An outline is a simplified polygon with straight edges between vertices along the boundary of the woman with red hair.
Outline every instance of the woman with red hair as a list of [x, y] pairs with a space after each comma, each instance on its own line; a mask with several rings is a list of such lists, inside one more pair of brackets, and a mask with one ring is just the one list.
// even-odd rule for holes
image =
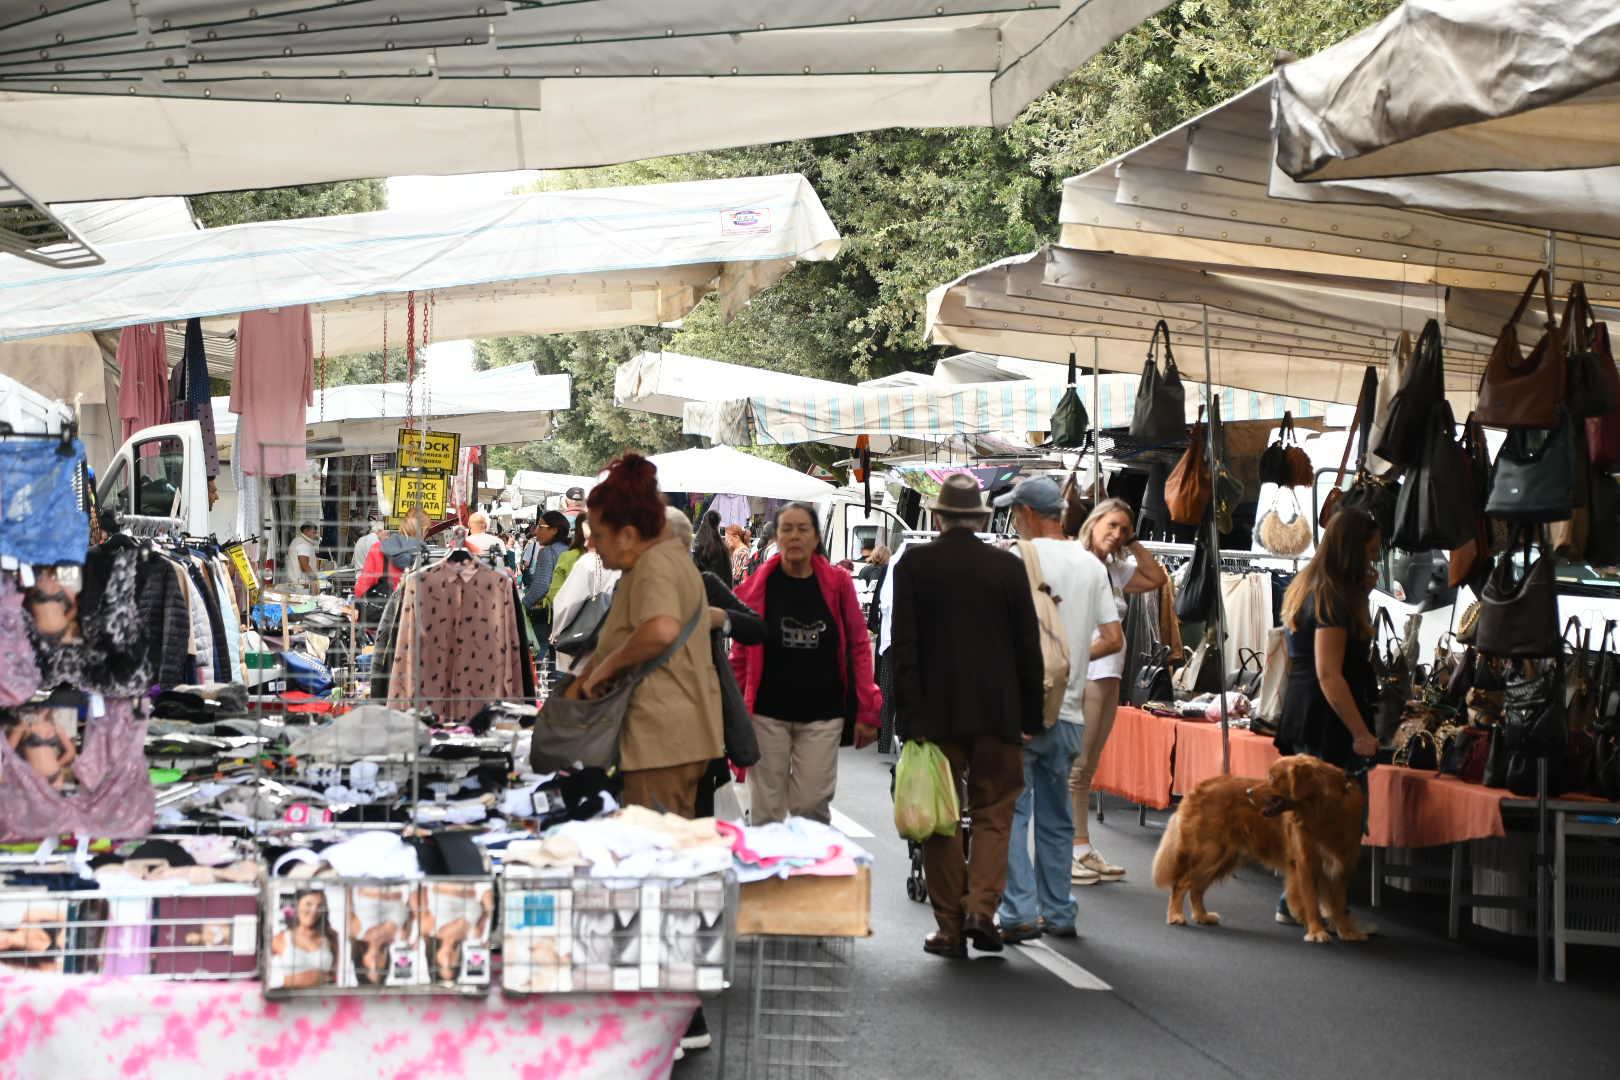
[[644, 679], [633, 692], [619, 745], [624, 802], [693, 817], [699, 784], [711, 760], [724, 756], [721, 695], [711, 652], [706, 589], [686, 547], [666, 531], [665, 503], [658, 489], [655, 465], [631, 452], [610, 465], [606, 478], [592, 489], [586, 503], [590, 534], [605, 568], [622, 571], [592, 659], [566, 692], [570, 696], [597, 697], [622, 676], [632, 673], [677, 644], [696, 613], [699, 623], [663, 666]]

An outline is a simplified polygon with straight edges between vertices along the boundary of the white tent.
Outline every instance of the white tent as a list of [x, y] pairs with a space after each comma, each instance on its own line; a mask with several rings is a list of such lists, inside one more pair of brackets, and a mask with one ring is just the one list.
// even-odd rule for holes
[[0, 259], [0, 340], [203, 316], [207, 330], [230, 330], [239, 311], [312, 304], [317, 348], [335, 356], [404, 342], [408, 322], [404, 292], [417, 292], [417, 323], [430, 316], [433, 340], [607, 328], [678, 321], [706, 294], [717, 291], [731, 313], [801, 259], [822, 260], [834, 257], [840, 241], [817, 196], [802, 176], [790, 175], [531, 195], [428, 212], [389, 211], [324, 218], [257, 223], [105, 245], [103, 266], [58, 272], [16, 259]]
[[[391, 453], [397, 445], [397, 433], [409, 414], [421, 422], [424, 403], [431, 406], [425, 425], [428, 430], [459, 433], [464, 446], [525, 442], [545, 437], [550, 431], [552, 413], [571, 407], [569, 375], [538, 375], [528, 363], [468, 375], [433, 387], [419, 380], [413, 394], [405, 382], [332, 387], [316, 394], [316, 403], [306, 408], [307, 440], [324, 443], [323, 454]], [[222, 454], [229, 458], [239, 417], [229, 411], [229, 397], [213, 398], [216, 432]]]
[[[1591, 170], [1620, 165], [1620, 11], [1612, 0], [1409, 0], [1379, 23], [1305, 60], [1283, 66], [1278, 73], [1275, 100], [1278, 165], [1295, 180], [1334, 180], [1486, 171]], [[1605, 169], [1611, 201], [1620, 171]]]
[[687, 403], [716, 401], [753, 394], [785, 394], [839, 388], [843, 385], [760, 367], [725, 362], [668, 351], [643, 352], [618, 365], [614, 381], [614, 406], [679, 419]]
[[518, 470], [513, 474], [512, 485], [525, 505], [532, 502], [542, 502], [547, 495], [561, 495], [576, 487], [588, 492], [597, 482], [595, 477], [553, 473], [534, 470]]
[[140, 3], [0, 4], [0, 36], [9, 58], [0, 76], [0, 171], [40, 202], [271, 187], [360, 177], [573, 167], [880, 128], [1007, 124], [1028, 103], [1163, 4], [1164, 0], [731, 0], [603, 0], [574, 4], [475, 3], [471, 0], [261, 1], [252, 9], [203, 0], [144, 0]]
[[692, 449], [650, 456], [649, 460], [657, 467], [660, 489], [666, 492], [733, 494], [752, 497], [815, 501], [832, 493], [834, 489], [831, 484], [762, 458], [723, 446], [706, 449]]

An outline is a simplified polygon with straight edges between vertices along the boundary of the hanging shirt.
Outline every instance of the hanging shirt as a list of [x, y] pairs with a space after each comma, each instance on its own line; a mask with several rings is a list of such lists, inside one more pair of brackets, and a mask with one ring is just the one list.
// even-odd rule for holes
[[842, 717], [845, 711], [839, 652], [839, 632], [816, 577], [794, 578], [778, 567], [766, 583], [764, 619], [767, 627], [761, 683], [754, 703], [757, 714], [785, 721], [814, 721]]
[[244, 474], [275, 477], [302, 471], [307, 465], [305, 450], [306, 407], [313, 404], [313, 347], [308, 306], [298, 305], [278, 309], [243, 312], [239, 323], [237, 353], [230, 394], [230, 410], [240, 416], [235, 453]]
[[740, 495], [720, 494], [715, 496], [708, 509], [720, 514], [721, 520], [719, 528], [723, 530], [733, 524], [746, 527], [749, 523], [751, 515], [748, 499]]
[[205, 461], [205, 474], [210, 480], [218, 477], [220, 465], [210, 384], [200, 320], [193, 317], [187, 324], [184, 354], [169, 376], [170, 404], [168, 419], [172, 422], [195, 421], [200, 425]]
[[523, 696], [522, 649], [519, 638], [515, 591], [504, 573], [474, 561], [445, 561], [404, 579], [389, 696], [398, 708], [412, 708], [419, 695], [422, 705], [448, 724], [466, 722], [492, 700], [513, 699]]
[[160, 323], [141, 326], [127, 326], [121, 331], [116, 356], [120, 371], [119, 414], [122, 424], [122, 437], [126, 440], [143, 429], [168, 422], [170, 402], [164, 325]]

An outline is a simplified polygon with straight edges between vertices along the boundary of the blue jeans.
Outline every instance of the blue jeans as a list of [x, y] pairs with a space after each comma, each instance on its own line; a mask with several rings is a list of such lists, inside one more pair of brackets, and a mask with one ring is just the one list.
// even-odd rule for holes
[[[1010, 833], [1007, 882], [998, 913], [1003, 927], [1031, 924], [1041, 915], [1051, 927], [1070, 927], [1076, 922], [1077, 905], [1070, 891], [1070, 870], [1073, 842], [1073, 813], [1068, 791], [1070, 769], [1082, 746], [1083, 726], [1060, 720], [1052, 729], [1026, 743], [1023, 754], [1025, 789], [1016, 802]], [[1028, 839], [1032, 812], [1034, 819], [1034, 864], [1030, 859]]]

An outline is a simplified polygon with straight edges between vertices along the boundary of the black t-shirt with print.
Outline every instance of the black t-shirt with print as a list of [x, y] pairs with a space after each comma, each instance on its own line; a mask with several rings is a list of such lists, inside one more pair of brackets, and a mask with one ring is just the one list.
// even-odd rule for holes
[[798, 579], [779, 569], [766, 582], [765, 617], [767, 629], [762, 677], [755, 704], [755, 713], [775, 719], [798, 722], [838, 718], [844, 716], [843, 689], [839, 664], [837, 627], [814, 576]]

